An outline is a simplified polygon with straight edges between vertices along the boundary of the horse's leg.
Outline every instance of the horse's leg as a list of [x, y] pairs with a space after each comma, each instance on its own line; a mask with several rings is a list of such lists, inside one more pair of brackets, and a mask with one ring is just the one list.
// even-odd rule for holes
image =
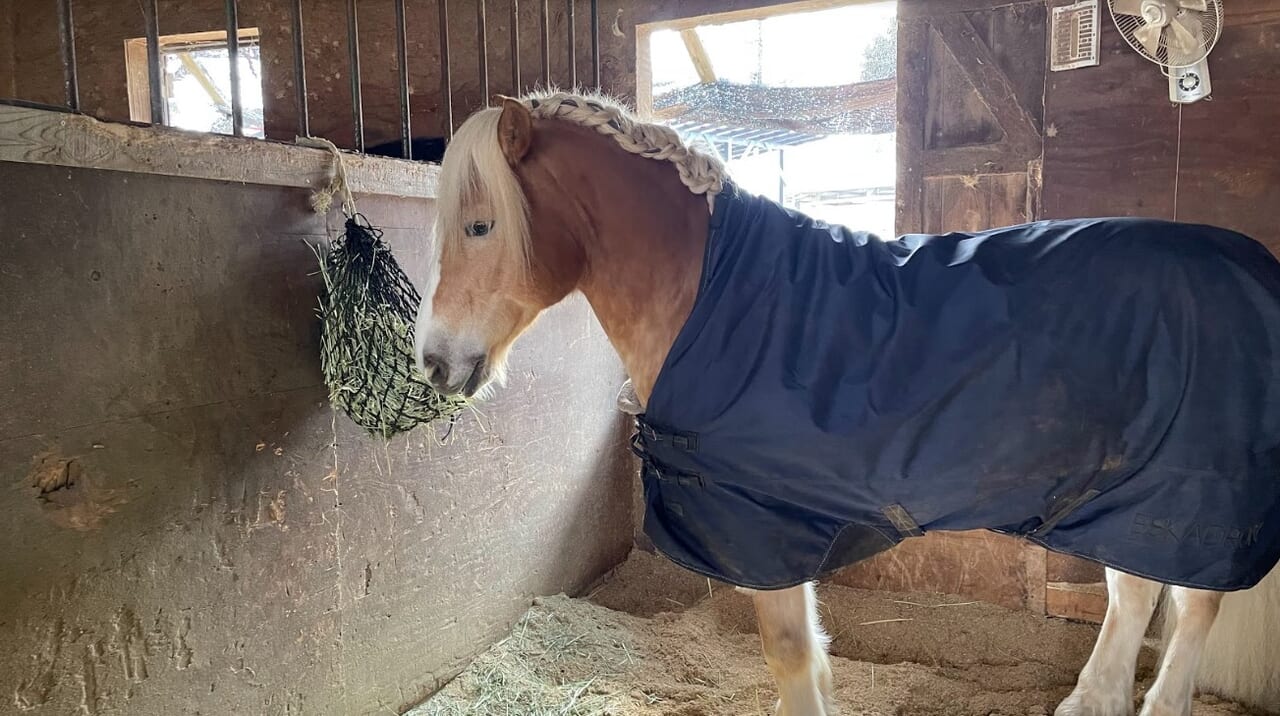
[[779, 690], [777, 713], [781, 716], [829, 716], [835, 713], [832, 695], [832, 677], [826, 652], [827, 638], [820, 626], [813, 584], [805, 585], [777, 591], [751, 591], [756, 610], [765, 659]]
[[1147, 694], [1141, 712], [1141, 716], [1190, 716], [1195, 678], [1207, 637], [1217, 615], [1223, 593], [1182, 587], [1171, 587], [1170, 599], [1173, 609], [1167, 617], [1174, 620], [1173, 632], [1162, 658], [1157, 679]]
[[1108, 568], [1106, 572], [1108, 591], [1108, 606], [1099, 635], [1090, 658], [1081, 672], [1075, 689], [1056, 709], [1055, 716], [1126, 716], [1133, 713], [1133, 689], [1137, 657], [1162, 587], [1159, 583], [1130, 575]]

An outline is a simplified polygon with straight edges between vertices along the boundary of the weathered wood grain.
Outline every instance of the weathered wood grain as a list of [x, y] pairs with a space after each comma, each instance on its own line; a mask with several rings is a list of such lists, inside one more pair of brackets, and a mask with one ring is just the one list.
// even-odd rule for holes
[[940, 15], [932, 20], [933, 26], [949, 50], [952, 56], [1004, 133], [1003, 141], [1012, 157], [1025, 161], [1040, 155], [1040, 134], [1032, 115], [1024, 106], [1018, 90], [966, 16], [957, 14]]
[[1012, 6], [1041, 4], [1044, 0], [899, 0], [898, 17], [911, 19], [926, 17], [938, 17], [951, 14], [959, 14], [1010, 7]]
[[944, 233], [952, 231], [978, 231], [989, 228], [1023, 223], [1028, 220], [1027, 209], [1028, 176], [1026, 172], [1005, 174], [983, 174], [968, 176], [929, 177], [925, 179], [925, 232], [930, 233]]
[[1228, 26], [1209, 60], [1213, 86], [1212, 99], [1181, 107], [1180, 160], [1177, 167], [1176, 217], [1180, 220], [1218, 225], [1246, 233], [1268, 245], [1273, 251], [1280, 252], [1280, 153], [1274, 145], [1280, 131], [1280, 17], [1270, 23]]
[[1087, 584], [1103, 582], [1105, 577], [1103, 565], [1091, 562], [1072, 556], [1054, 552], [1050, 552], [1047, 559], [1047, 580], [1051, 582], [1063, 582]]
[[798, 0], [780, 3], [776, 0], [652, 0], [642, 3], [631, 3], [639, 17], [639, 23], [661, 23], [662, 29], [683, 30], [709, 24], [722, 24], [760, 20], [781, 14], [821, 11], [847, 5], [849, 0]]
[[0, 97], [16, 97], [15, 49], [14, 28], [13, 24], [14, 16], [12, 5], [13, 0], [0, 0]]
[[1121, 38], [1110, 21], [1101, 22], [1100, 66], [1049, 74], [1045, 91], [1045, 130], [1043, 176], [1043, 218], [1139, 215], [1165, 219], [1174, 217], [1174, 192], [1177, 158], [1177, 109], [1168, 102], [1167, 81], [1155, 65], [1138, 56]]
[[852, 587], [896, 591], [933, 591], [959, 595], [1011, 608], [1037, 608], [1044, 600], [1044, 571], [1035, 558], [1028, 558], [1027, 550], [1042, 550], [1019, 539], [986, 531], [936, 532], [904, 541], [893, 549], [841, 571], [831, 577], [832, 582]]
[[1049, 582], [1045, 590], [1045, 614], [1051, 616], [1092, 623], [1100, 623], [1105, 615], [1107, 604], [1107, 592], [1105, 582], [1087, 583]]
[[[325, 185], [333, 173], [333, 158], [328, 152], [280, 143], [101, 122], [91, 117], [0, 105], [0, 161], [20, 162], [124, 171], [277, 186], [317, 188]], [[355, 193], [424, 198], [435, 198], [439, 168], [428, 164], [351, 154], [345, 156], [348, 180]]]
[[[970, 80], [939, 33], [935, 29], [930, 32], [928, 46], [928, 74], [921, 81], [925, 82], [928, 96], [926, 112], [923, 116], [928, 149], [944, 152], [953, 149], [980, 147], [986, 148], [995, 147], [1004, 139], [1004, 131], [978, 90]], [[944, 173], [970, 173], [976, 169], [971, 167], [954, 172], [949, 171]]]
[[1022, 3], [984, 11], [973, 12], [966, 16], [1009, 80], [1017, 94], [1019, 106], [1029, 114], [1038, 132], [1042, 130], [1045, 79], [1047, 63], [1047, 12], [1043, 3]]
[[896, 160], [897, 164], [895, 233], [900, 234], [922, 232], [924, 224], [924, 193], [926, 130], [925, 118], [928, 106], [927, 79], [929, 71], [929, 55], [930, 29], [926, 20], [898, 20], [897, 91], [897, 134]]
[[999, 174], [1017, 172], [1025, 168], [1030, 159], [1011, 152], [1006, 143], [994, 143], [924, 150], [923, 156], [923, 166], [925, 177], [956, 175]]

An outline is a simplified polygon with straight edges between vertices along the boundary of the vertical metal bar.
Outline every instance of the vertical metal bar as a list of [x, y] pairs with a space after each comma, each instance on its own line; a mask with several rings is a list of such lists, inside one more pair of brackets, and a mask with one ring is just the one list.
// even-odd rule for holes
[[398, 74], [400, 97], [400, 112], [402, 155], [403, 159], [412, 159], [411, 124], [411, 116], [407, 48], [407, 28], [405, 8], [405, 0], [395, 0], [397, 56], [398, 60]]
[[161, 65], [161, 53], [160, 49], [157, 0], [144, 0], [143, 5], [147, 52], [150, 110], [150, 123], [159, 125], [165, 122], [165, 105], [162, 84], [164, 77]]
[[75, 50], [75, 44], [72, 0], [59, 0], [59, 27], [61, 38], [61, 49], [64, 77], [66, 105], [71, 111], [79, 111], [78, 72]]
[[544, 89], [549, 89], [552, 83], [551, 79], [550, 62], [550, 41], [549, 0], [542, 0], [541, 4], [540, 17], [542, 40], [542, 78]]
[[489, 101], [489, 81], [487, 55], [487, 21], [485, 0], [476, 0], [477, 10], [477, 38], [479, 82], [482, 93], [482, 106], [486, 106]]
[[364, 125], [361, 80], [360, 57], [358, 33], [359, 32], [356, 0], [348, 0], [347, 9], [349, 61], [350, 67], [352, 107], [355, 149], [360, 152], [364, 152]]
[[306, 137], [310, 136], [309, 127], [309, 113], [305, 61], [305, 42], [302, 9], [302, 0], [294, 0], [292, 14], [292, 28], [294, 51], [294, 77], [298, 118], [298, 132], [300, 136]]
[[225, 16], [229, 64], [232, 123], [232, 132], [234, 136], [243, 136], [243, 110], [240, 86], [239, 61], [238, 14], [238, 0], [225, 0]]
[[519, 10], [519, 0], [511, 0], [511, 29], [510, 33], [511, 43], [512, 84], [514, 93], [517, 97], [522, 93], [519, 30], [520, 15]]
[[567, 0], [566, 19], [567, 29], [570, 85], [573, 90], [577, 89], [576, 44], [575, 0]]
[[443, 99], [441, 106], [444, 115], [443, 132], [446, 137], [453, 138], [453, 119], [452, 88], [450, 62], [448, 0], [438, 0], [439, 14], [439, 30], [441, 73], [441, 95]]
[[599, 90], [601, 81], [601, 72], [599, 38], [599, 4], [598, 0], [591, 0], [590, 5], [590, 11], [591, 31], [590, 38], [592, 62], [592, 73], [593, 89]]

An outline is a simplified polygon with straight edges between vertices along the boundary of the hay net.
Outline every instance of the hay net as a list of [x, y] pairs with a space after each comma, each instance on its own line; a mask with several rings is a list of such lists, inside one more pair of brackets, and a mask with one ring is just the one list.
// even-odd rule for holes
[[319, 313], [322, 323], [321, 364], [331, 403], [368, 432], [386, 438], [441, 419], [453, 419], [465, 405], [462, 400], [440, 394], [427, 384], [416, 368], [413, 352], [414, 320], [422, 298], [394, 258], [379, 229], [372, 226], [365, 217], [355, 211], [337, 149], [330, 144], [336, 159], [335, 183], [312, 199], [317, 210], [331, 206], [332, 194], [340, 190], [344, 194], [343, 209], [347, 217], [344, 232], [319, 253], [324, 287]]

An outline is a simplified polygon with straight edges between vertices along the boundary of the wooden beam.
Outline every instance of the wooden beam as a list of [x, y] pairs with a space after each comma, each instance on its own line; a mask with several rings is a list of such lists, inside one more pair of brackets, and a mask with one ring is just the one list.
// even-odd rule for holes
[[1019, 100], [1016, 89], [1011, 80], [1000, 67], [990, 49], [977, 33], [969, 19], [964, 14], [949, 14], [933, 18], [932, 25], [1005, 134], [1007, 143], [1017, 156], [1029, 159], [1042, 154], [1042, 138], [1031, 115]]
[[[333, 172], [333, 158], [327, 151], [262, 140], [186, 132], [174, 129], [107, 123], [85, 116], [0, 104], [0, 161], [18, 162], [132, 172], [263, 185], [318, 188], [327, 184]], [[423, 163], [344, 153], [348, 181], [354, 193], [423, 198], [436, 198], [439, 167]]]
[[967, 13], [989, 10], [1016, 5], [1033, 4], [1043, 4], [1044, 0], [901, 0], [898, 4], [897, 15], [899, 19], [935, 18], [943, 15]]
[[1025, 153], [1022, 149], [1007, 142], [973, 145], [941, 149], [927, 149], [922, 152], [921, 163], [925, 177], [972, 175], [977, 174], [998, 174], [1026, 172], [1027, 162], [1035, 157]]
[[636, 53], [635, 94], [637, 116], [646, 121], [651, 121], [654, 109], [653, 102], [652, 85], [653, 81], [651, 51], [651, 39], [652, 29], [647, 26], [637, 26], [635, 32]]
[[710, 25], [726, 24], [747, 21], [760, 20], [783, 15], [818, 11], [876, 1], [877, 0], [800, 0], [796, 2], [767, 3], [762, 6], [683, 18], [680, 13], [688, 12], [683, 3], [675, 2], [662, 4], [663, 9], [646, 11], [638, 10], [642, 14], [637, 24], [638, 27], [647, 27], [651, 30], [681, 30]]
[[1100, 623], [1105, 615], [1107, 604], [1107, 592], [1105, 583], [1078, 584], [1063, 582], [1048, 582], [1045, 591], [1045, 611], [1047, 615], [1091, 623]]
[[130, 113], [130, 120], [138, 122], [151, 123], [150, 90], [150, 73], [145, 39], [138, 38], [125, 41], [126, 74], [126, 88]]
[[195, 78], [215, 105], [228, 109], [229, 104], [217, 88], [204, 70], [191, 56], [189, 51], [182, 51], [177, 53], [181, 63]]
[[896, 154], [897, 170], [895, 231], [897, 235], [924, 232], [925, 129], [928, 100], [926, 87], [929, 70], [929, 26], [925, 20], [898, 20], [897, 77], [897, 121]]
[[1047, 550], [1039, 545], [1027, 541], [1024, 545], [1024, 564], [1026, 580], [1026, 609], [1034, 614], [1042, 615], [1046, 613], [1047, 582], [1046, 577]]
[[680, 35], [684, 43], [690, 59], [702, 84], [710, 84], [716, 82], [716, 75], [708, 54], [695, 28], [680, 30]]
[[[201, 46], [199, 45], [226, 46], [228, 33], [223, 30], [169, 34], [160, 37], [162, 47], [167, 50], [177, 45]], [[257, 41], [261, 35], [258, 27], [240, 27], [237, 32], [237, 36], [240, 41]], [[145, 45], [145, 40], [140, 39]]]

